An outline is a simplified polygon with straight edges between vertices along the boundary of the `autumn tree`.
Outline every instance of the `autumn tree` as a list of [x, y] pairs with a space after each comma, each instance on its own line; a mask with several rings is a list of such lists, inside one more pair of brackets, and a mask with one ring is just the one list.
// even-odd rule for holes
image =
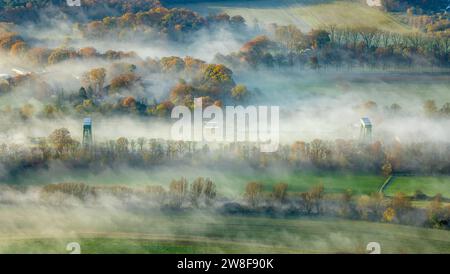
[[238, 101], [243, 100], [247, 95], [248, 91], [245, 85], [238, 84], [240, 85], [236, 85], [231, 91], [231, 94], [232, 98]]
[[11, 55], [20, 57], [24, 55], [27, 51], [29, 47], [28, 46], [24, 41], [19, 41], [15, 43], [11, 46], [10, 53]]
[[81, 48], [79, 51], [80, 56], [87, 59], [90, 58], [96, 57], [98, 54], [97, 50], [95, 48], [91, 47], [83, 47], [85, 48]]
[[217, 194], [216, 190], [216, 186], [212, 180], [208, 178], [205, 180], [204, 187], [205, 205], [211, 206]]
[[55, 148], [59, 155], [62, 155], [64, 151], [68, 149], [69, 146], [73, 144], [74, 140], [72, 139], [69, 131], [65, 128], [61, 128], [53, 131], [49, 137], [49, 139], [54, 148]]
[[438, 110], [438, 109], [434, 100], [427, 100], [424, 104], [423, 108], [427, 116], [431, 117], [435, 116]]
[[383, 213], [383, 221], [388, 222], [392, 222], [396, 216], [397, 214], [395, 210], [391, 207], [388, 207]]
[[48, 64], [52, 64], [50, 65], [56, 64], [63, 61], [76, 57], [77, 55], [76, 53], [70, 50], [63, 48], [57, 48], [59, 49], [54, 49], [50, 54], [48, 58]]
[[178, 83], [176, 86], [171, 89], [170, 93], [169, 98], [172, 103], [176, 105], [182, 105], [189, 106], [193, 104], [194, 94], [195, 90], [193, 86], [185, 83]]
[[102, 94], [104, 84], [106, 76], [106, 70], [103, 68], [94, 68], [88, 72], [83, 75], [83, 81], [93, 89], [95, 95], [100, 95]]
[[37, 64], [46, 64], [48, 61], [49, 57], [51, 53], [51, 50], [44, 48], [43, 48], [36, 47], [29, 50], [28, 51], [26, 55], [27, 57], [32, 63]]
[[356, 206], [356, 209], [361, 219], [366, 220], [368, 220], [371, 212], [371, 200], [370, 196], [366, 195], [363, 195], [357, 198]]
[[56, 193], [61, 193], [75, 197], [81, 200], [85, 200], [90, 196], [95, 195], [95, 191], [93, 187], [90, 187], [90, 186], [83, 183], [61, 183], [57, 184], [53, 184], [47, 185], [42, 188], [41, 193], [45, 196], [43, 197], [48, 197], [48, 195], [53, 195]]
[[387, 177], [391, 175], [393, 170], [392, 167], [392, 166], [389, 162], [385, 162], [382, 166], [382, 172], [385, 177]]
[[292, 51], [297, 51], [297, 50], [306, 48], [306, 43], [305, 45], [306, 38], [304, 34], [294, 25], [290, 25], [286, 26], [277, 26], [275, 30], [275, 39], [281, 42], [282, 45], [288, 49]]
[[173, 180], [170, 184], [169, 191], [171, 198], [170, 204], [173, 208], [180, 209], [188, 193], [188, 183], [186, 179], [184, 178], [179, 179], [181, 180]]
[[340, 214], [345, 217], [351, 217], [352, 215], [353, 210], [352, 201], [354, 195], [352, 190], [351, 189], [347, 189], [341, 194], [340, 201], [341, 203]]
[[205, 185], [205, 179], [201, 177], [199, 177], [192, 182], [190, 188], [190, 197], [191, 203], [194, 207], [198, 207], [199, 205], [199, 199], [203, 192]]
[[309, 34], [311, 41], [312, 47], [315, 49], [320, 49], [324, 47], [328, 44], [330, 43], [330, 34], [325, 30], [312, 30]]
[[331, 152], [326, 142], [317, 138], [310, 143], [309, 156], [311, 162], [317, 165], [321, 165], [325, 164], [327, 159]]
[[286, 200], [287, 194], [288, 184], [284, 183], [278, 183], [273, 186], [272, 196], [275, 201], [282, 203]]
[[427, 209], [428, 220], [431, 226], [435, 228], [440, 228], [443, 226], [444, 220], [444, 214], [442, 202], [442, 195], [438, 194], [433, 199], [430, 203]]
[[263, 185], [261, 183], [257, 182], [250, 182], [246, 184], [245, 193], [245, 197], [250, 206], [254, 208], [258, 206], [262, 198]]
[[319, 184], [319, 185], [314, 186], [307, 192], [301, 193], [301, 204], [307, 214], [312, 214], [313, 210], [316, 209], [316, 213], [319, 214], [321, 213], [321, 204], [324, 193], [324, 188], [323, 184]]
[[162, 71], [167, 73], [174, 72], [180, 72], [184, 70], [185, 66], [184, 60], [182, 58], [174, 56], [170, 57], [165, 57], [161, 58], [160, 63]]
[[399, 219], [403, 219], [402, 217], [413, 208], [412, 207], [411, 199], [408, 197], [403, 193], [400, 192], [395, 194], [391, 202], [391, 207], [395, 210], [396, 214]]
[[236, 85], [232, 77], [232, 71], [228, 68], [221, 64], [210, 64], [204, 68], [197, 80], [199, 83], [202, 89], [209, 93], [215, 94], [219, 94], [225, 91], [229, 91]]
[[132, 108], [136, 107], [137, 101], [136, 103], [136, 99], [132, 96], [128, 96], [124, 98], [121, 101], [121, 106], [125, 108]]
[[121, 137], [116, 140], [116, 145], [118, 152], [123, 153], [129, 152], [128, 151], [128, 147], [129, 143], [128, 139], [124, 137]]
[[25, 104], [25, 105], [21, 107], [19, 112], [22, 119], [26, 120], [31, 118], [32, 117], [34, 113], [34, 109], [33, 105], [29, 104]]
[[132, 87], [139, 79], [139, 77], [134, 73], [125, 73], [127, 74], [122, 74], [116, 77], [111, 80], [111, 84], [110, 86], [112, 91], [118, 91], [122, 89], [128, 89]]
[[14, 44], [23, 40], [17, 33], [11, 32], [13, 33], [9, 32], [8, 33], [0, 34], [0, 49], [7, 50], [9, 51]]
[[167, 117], [170, 113], [174, 106], [174, 104], [170, 101], [165, 101], [157, 105], [155, 110], [155, 114], [160, 117]]
[[321, 214], [322, 210], [321, 205], [324, 194], [324, 191], [325, 189], [323, 184], [319, 184], [319, 185], [314, 186], [310, 191], [311, 196], [315, 207], [318, 214]]

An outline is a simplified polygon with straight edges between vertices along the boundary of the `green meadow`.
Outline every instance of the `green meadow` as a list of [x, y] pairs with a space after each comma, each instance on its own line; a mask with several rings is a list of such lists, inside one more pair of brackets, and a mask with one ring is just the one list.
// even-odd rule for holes
[[428, 196], [435, 196], [436, 194], [440, 194], [446, 198], [450, 198], [450, 176], [415, 176], [413, 177], [396, 177], [392, 183], [386, 190], [386, 195], [392, 195], [398, 192], [402, 192], [408, 195], [413, 195], [417, 191], [421, 191]]
[[394, 17], [387, 13], [375, 8], [372, 8], [360, 2], [352, 1], [313, 1], [291, 0], [280, 0], [276, 1], [268, 0], [221, 1], [174, 1], [164, 1], [167, 6], [176, 7], [183, 7], [191, 9], [203, 14], [217, 13], [224, 12], [230, 15], [242, 15], [250, 24], [256, 21], [266, 24], [275, 23], [283, 25], [290, 24], [296, 25], [305, 31], [314, 28], [320, 27], [326, 25], [335, 25], [341, 27], [371, 27], [376, 26], [380, 29], [397, 32], [407, 32], [412, 30], [409, 27], [401, 23]]
[[320, 218], [284, 219], [253, 217], [224, 217], [216, 216], [209, 218], [203, 216], [195, 222], [190, 222], [191, 216], [181, 215], [166, 217], [149, 216], [141, 219], [137, 224], [135, 219], [131, 219], [131, 224], [115, 231], [102, 231], [79, 233], [75, 236], [65, 236], [53, 237], [45, 236], [8, 237], [0, 240], [0, 252], [7, 253], [69, 253], [66, 249], [66, 245], [71, 242], [77, 242], [81, 245], [81, 253], [176, 253], [184, 254], [189, 253], [367, 253], [366, 247], [369, 242], [380, 242], [382, 253], [450, 253], [450, 232], [446, 231], [388, 224]]

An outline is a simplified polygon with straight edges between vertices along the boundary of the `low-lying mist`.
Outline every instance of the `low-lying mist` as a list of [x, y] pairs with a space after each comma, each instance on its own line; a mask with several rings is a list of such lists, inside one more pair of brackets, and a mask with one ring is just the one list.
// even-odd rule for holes
[[[359, 118], [368, 116], [374, 125], [373, 132], [373, 139], [383, 141], [397, 140], [403, 143], [418, 142], [447, 142], [450, 135], [449, 119], [427, 116], [423, 106], [426, 100], [435, 100], [438, 107], [450, 101], [448, 90], [449, 81], [435, 80], [431, 76], [423, 82], [413, 81], [384, 81], [381, 76], [368, 73], [354, 74], [360, 77], [367, 77], [367, 81], [354, 80], [351, 73], [345, 75], [338, 73], [300, 73], [268, 72], [236, 73], [237, 81], [244, 84], [252, 91], [249, 98], [245, 104], [255, 105], [280, 106], [280, 139], [282, 143], [291, 143], [299, 140], [310, 141], [317, 138], [326, 140], [345, 139], [359, 139]], [[129, 116], [113, 117], [94, 115], [94, 139], [99, 142], [125, 137], [135, 139], [141, 137], [170, 139], [170, 128], [176, 120], [166, 119], [152, 119]], [[54, 129], [66, 127], [75, 138], [81, 140], [81, 116], [74, 114], [52, 119], [34, 117], [25, 121], [6, 115], [1, 124], [2, 130], [1, 139], [5, 142], [23, 143], [28, 137], [47, 137]], [[50, 68], [54, 73], [45, 75], [46, 81], [58, 91], [69, 93], [81, 85], [73, 75], [80, 75], [84, 69], [81, 63], [67, 63]], [[14, 92], [3, 95], [2, 105], [4, 109], [8, 107], [20, 107], [27, 103], [32, 104], [37, 112], [46, 105], [46, 98], [37, 98], [34, 90], [20, 88]], [[167, 98], [171, 85], [175, 84], [165, 80], [170, 77], [153, 74], [146, 79], [152, 84], [136, 94], [150, 98]], [[390, 109], [394, 104], [400, 107], [396, 109]]]

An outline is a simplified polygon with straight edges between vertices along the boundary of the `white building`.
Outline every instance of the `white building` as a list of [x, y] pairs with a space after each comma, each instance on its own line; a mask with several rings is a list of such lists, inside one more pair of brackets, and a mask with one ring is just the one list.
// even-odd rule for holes
[[382, 7], [382, 0], [366, 0], [368, 6], [373, 7]]

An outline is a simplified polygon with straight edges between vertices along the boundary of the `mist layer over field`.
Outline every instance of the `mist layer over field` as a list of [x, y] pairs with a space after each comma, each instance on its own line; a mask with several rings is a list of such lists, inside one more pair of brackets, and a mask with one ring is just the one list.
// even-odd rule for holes
[[[431, 119], [425, 115], [423, 106], [426, 100], [434, 100], [443, 104], [450, 101], [448, 90], [450, 80], [448, 76], [420, 76], [401, 73], [394, 77], [381, 73], [337, 73], [333, 72], [317, 73], [263, 72], [237, 74], [237, 81], [246, 85], [252, 92], [249, 105], [280, 106], [280, 139], [285, 145], [299, 140], [310, 141], [317, 138], [329, 140], [342, 139], [359, 139], [359, 118], [368, 116], [374, 124], [373, 139], [385, 141], [399, 140], [403, 142], [446, 142], [450, 134], [449, 119]], [[170, 139], [170, 128], [176, 120], [143, 119], [130, 117], [103, 117], [94, 118], [94, 139], [99, 142], [116, 139], [121, 137], [136, 139], [140, 137]], [[50, 120], [35, 118], [26, 121], [5, 119], [0, 124], [2, 131], [0, 138], [5, 141], [12, 140], [17, 143], [25, 143], [29, 137], [46, 137], [55, 129], [63, 127], [69, 129], [73, 136], [80, 140], [82, 132], [79, 118], [67, 116]], [[33, 104], [37, 110], [44, 108], [45, 103], [34, 97], [32, 90], [20, 90], [13, 94], [3, 95], [2, 106], [19, 107], [26, 103]], [[58, 71], [58, 67], [53, 68], [55, 72], [46, 76], [49, 84], [56, 87], [65, 87], [76, 86], [77, 81], [71, 74], [76, 72], [80, 64], [68, 64], [63, 65], [69, 73]], [[144, 91], [147, 96], [159, 98], [169, 96], [170, 82], [165, 83], [165, 77], [154, 75], [149, 78], [153, 85]], [[393, 114], [389, 109], [395, 103], [402, 108]], [[377, 106], [365, 107], [366, 102], [374, 102]]]
[[287, 219], [231, 216], [222, 216], [209, 211], [202, 211], [194, 213], [165, 213], [158, 210], [148, 210], [150, 201], [139, 200], [131, 197], [127, 200], [119, 200], [106, 196], [97, 198], [95, 202], [80, 203], [67, 197], [54, 200], [65, 201], [56, 208], [50, 204], [41, 202], [37, 192], [31, 190], [23, 194], [3, 192], [1, 200], [10, 204], [0, 208], [0, 217], [3, 221], [0, 230], [0, 252], [13, 253], [40, 253], [44, 252], [67, 253], [65, 247], [70, 242], [81, 243], [81, 253], [212, 253], [316, 253], [320, 252], [333, 253], [367, 253], [366, 245], [376, 239], [381, 245], [382, 253], [448, 253], [448, 231], [443, 231], [392, 225], [329, 219], [304, 218], [300, 219]]
[[[448, 90], [450, 79], [448, 73], [424, 74], [403, 72], [396, 74], [382, 72], [332, 71], [297, 72], [295, 68], [283, 70], [275, 68], [271, 70], [260, 70], [234, 71], [234, 77], [237, 83], [246, 85], [250, 91], [250, 99], [244, 104], [257, 105], [280, 106], [280, 140], [284, 143], [291, 143], [298, 140], [309, 141], [317, 138], [330, 140], [339, 139], [357, 139], [359, 135], [359, 118], [368, 116], [374, 124], [374, 139], [387, 141], [398, 140], [405, 142], [421, 142], [425, 141], [440, 142], [447, 141], [450, 134], [449, 119], [428, 119], [424, 114], [423, 105], [426, 100], [433, 100], [444, 103], [450, 101]], [[86, 39], [75, 29], [75, 22], [64, 21], [60, 18], [42, 18], [40, 24], [34, 25], [16, 26], [16, 30], [31, 41], [34, 46], [57, 47], [61, 46], [78, 48], [92, 46], [102, 53], [110, 49], [136, 52], [140, 58], [161, 58], [167, 56], [192, 56], [210, 62], [218, 52], [225, 55], [238, 50], [244, 42], [252, 37], [252, 32], [232, 32], [228, 29], [221, 28], [196, 32], [188, 43], [181, 44], [171, 41], [152, 39], [148, 41], [135, 36], [132, 40], [107, 38], [97, 39]], [[77, 93], [80, 86], [80, 78], [85, 72], [93, 68], [109, 66], [110, 62], [97, 59], [78, 61], [71, 61], [42, 68], [5, 55], [0, 59], [0, 73], [10, 74], [12, 69], [17, 68], [38, 73], [42, 80], [51, 87], [52, 93], [40, 95], [35, 87], [17, 88], [16, 92], [3, 95], [0, 105], [3, 109], [18, 107], [28, 103], [34, 106], [37, 111], [42, 110], [50, 98], [55, 98], [60, 91], [69, 94]], [[171, 121], [159, 121], [139, 119], [132, 117], [94, 117], [94, 135], [96, 141], [104, 141], [121, 137], [134, 138], [142, 137], [170, 139]], [[67, 127], [75, 138], [81, 139], [80, 118], [73, 115], [66, 115], [58, 119], [49, 120], [34, 118], [24, 122], [13, 117], [4, 119], [0, 124], [2, 131], [0, 139], [24, 143], [28, 137], [46, 137], [53, 129]], [[177, 82], [177, 76], [144, 73], [140, 75], [147, 84], [143, 90], [127, 92], [121, 95], [125, 95], [161, 100], [168, 97], [171, 89]], [[308, 2], [286, 1], [273, 8], [284, 10], [291, 5], [305, 7], [317, 7]], [[394, 114], [386, 110], [393, 104], [399, 105], [402, 109]], [[363, 107], [368, 101], [376, 103], [375, 107]], [[266, 4], [261, 7], [269, 10], [271, 5]], [[134, 63], [136, 60], [120, 60], [124, 62]], [[228, 6], [240, 5], [232, 1]], [[112, 78], [107, 75], [107, 82]], [[205, 6], [202, 2], [199, 6]]]
[[35, 46], [42, 47], [50, 47], [55, 48], [63, 46], [76, 48], [93, 47], [102, 53], [112, 49], [119, 51], [129, 52], [131, 51], [136, 53], [143, 58], [158, 58], [170, 56], [190, 56], [204, 60], [208, 62], [212, 60], [217, 53], [226, 54], [239, 50], [243, 43], [252, 37], [255, 32], [251, 29], [245, 32], [233, 32], [232, 30], [222, 27], [217, 28], [213, 30], [201, 30], [193, 33], [185, 43], [180, 44], [175, 42], [156, 38], [154, 33], [145, 33], [131, 37], [105, 36], [107, 37], [91, 37], [86, 39], [79, 30], [76, 29], [76, 23], [69, 20], [64, 20], [60, 18], [42, 18], [39, 24], [28, 24], [24, 26], [19, 26], [15, 29], [25, 37], [33, 41]]

